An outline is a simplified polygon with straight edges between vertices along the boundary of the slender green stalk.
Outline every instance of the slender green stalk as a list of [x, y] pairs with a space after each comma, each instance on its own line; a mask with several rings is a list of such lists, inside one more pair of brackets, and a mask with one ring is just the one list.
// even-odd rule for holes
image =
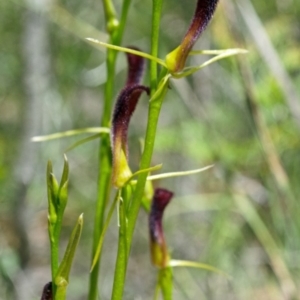
[[[152, 22], [152, 26], [151, 47], [151, 55], [154, 57], [158, 57], [159, 34], [159, 33], [162, 4], [163, 0], [153, 0], [153, 5]], [[151, 59], [150, 64], [150, 81], [151, 95], [153, 95], [157, 85], [157, 62]]]
[[124, 284], [119, 284], [120, 282], [124, 283], [125, 282], [126, 272], [127, 258], [128, 254], [126, 222], [126, 205], [127, 199], [122, 199], [119, 203], [119, 220], [120, 224], [119, 231], [119, 235], [118, 252], [117, 256], [118, 260], [123, 263], [120, 263], [118, 268], [115, 268], [114, 281], [114, 282], [111, 300], [115, 300], [122, 299], [123, 292], [123, 288]]
[[[55, 276], [57, 272], [59, 264], [59, 258], [58, 254], [59, 250], [58, 243], [57, 239], [54, 236], [54, 232], [52, 236], [49, 233], [50, 242], [50, 246], [51, 264], [51, 270], [52, 280], [53, 284], [55, 281]], [[54, 284], [52, 286], [52, 292], [55, 296], [56, 293], [57, 286]]]
[[172, 289], [173, 285], [172, 276], [172, 269], [171, 267], [167, 267], [160, 270], [159, 271], [158, 278], [159, 276], [159, 282], [161, 289], [161, 290], [163, 297], [164, 300], [171, 300], [172, 298]]
[[[144, 151], [142, 156], [140, 168], [143, 169], [149, 168], [153, 152], [157, 126], [160, 111], [163, 100], [167, 91], [167, 86], [163, 89], [163, 93], [159, 96], [161, 97], [155, 101], [150, 103], [149, 111], [148, 116], [148, 123], [145, 141], [145, 146]], [[148, 173], [142, 173], [138, 178], [137, 184], [133, 196], [132, 205], [130, 211], [128, 222], [128, 236], [129, 244], [130, 246], [135, 225], [144, 191], [145, 186]]]
[[[115, 275], [120, 270], [122, 271], [122, 275], [114, 277], [113, 295], [112, 300], [121, 300], [122, 298], [125, 281], [129, 252], [131, 246], [132, 238], [141, 202], [143, 196], [148, 173], [146, 172], [139, 175], [137, 184], [133, 195], [131, 208], [130, 209], [130, 213], [128, 217], [128, 224], [126, 236], [126, 242], [128, 249], [124, 260], [124, 241], [119, 241], [119, 246], [117, 260], [115, 270], [116, 270]], [[162, 90], [156, 98], [155, 101], [151, 101], [149, 105], [148, 120], [147, 128], [144, 151], [141, 160], [140, 169], [145, 169], [149, 168], [151, 161], [156, 133], [157, 124], [162, 103], [167, 90], [167, 85], [165, 84], [162, 89]], [[158, 50], [158, 46], [159, 28], [162, 4], [162, 0], [153, 0], [152, 36], [151, 56], [157, 56]], [[157, 62], [151, 60], [150, 67], [151, 95], [154, 96], [157, 85]], [[124, 229], [120, 228], [120, 238], [122, 238], [121, 231]]]
[[[92, 255], [92, 260], [95, 255], [100, 237], [103, 229], [105, 207], [109, 196], [111, 173], [111, 153], [109, 136], [105, 136], [100, 142], [99, 157], [99, 168], [98, 189], [98, 193], [94, 226], [94, 231]], [[108, 50], [107, 55], [107, 81], [105, 87], [105, 95], [104, 108], [102, 117], [101, 126], [108, 127], [112, 110], [113, 92], [115, 76], [115, 65], [117, 56], [117, 52], [113, 50]], [[120, 24], [111, 31], [110, 42], [111, 44], [120, 45], [122, 37], [131, 0], [124, 0], [122, 10]], [[98, 299], [98, 288], [97, 288], [100, 260], [100, 258], [95, 265], [90, 275], [89, 300], [94, 300]], [[115, 17], [111, 12], [106, 15]], [[108, 27], [111, 24], [108, 24], [111, 20], [107, 20]], [[104, 9], [109, 6], [104, 5]]]
[[[140, 169], [146, 169], [150, 167], [151, 160], [153, 151], [157, 125], [160, 111], [163, 100], [167, 90], [166, 85], [163, 89], [161, 93], [156, 101], [151, 101], [149, 107], [147, 128], [145, 141], [144, 150], [141, 160]], [[133, 195], [132, 205], [130, 211], [128, 222], [128, 245], [132, 245], [131, 244], [132, 237], [142, 198], [144, 191], [145, 186], [148, 173], [143, 173], [139, 175], [137, 185]], [[162, 0], [153, 0], [153, 7], [151, 49], [151, 55], [157, 56], [158, 50], [158, 44], [160, 21], [161, 12], [162, 4]], [[150, 65], [151, 95], [153, 95], [156, 89], [157, 85], [157, 63], [151, 60]]]
[[[124, 246], [119, 240], [119, 246], [117, 260], [115, 270], [126, 274], [127, 262], [128, 262], [129, 250], [131, 245], [133, 233], [135, 227], [136, 221], [144, 192], [147, 176], [148, 173], [141, 173], [138, 178], [137, 186], [134, 192], [133, 197], [132, 204], [130, 209], [130, 213], [128, 217], [128, 224], [126, 236], [128, 248], [125, 260], [124, 257], [124, 249], [119, 248]], [[148, 127], [146, 135], [146, 145], [145, 150], [142, 157], [140, 169], [145, 169], [150, 166], [154, 146], [154, 142], [159, 114], [163, 98], [167, 89], [165, 91], [161, 96], [161, 100], [153, 102], [150, 105], [148, 121]], [[114, 281], [113, 300], [118, 300], [122, 299], [122, 297], [125, 281], [125, 276], [115, 276]], [[123, 236], [121, 233], [122, 229], [120, 227], [119, 239]]]
[[52, 278], [55, 277], [58, 270], [59, 264], [59, 242], [63, 216], [61, 212], [59, 212], [57, 216], [57, 222], [55, 225], [53, 232], [53, 238], [51, 250], [51, 256], [52, 274]]
[[[99, 239], [103, 228], [105, 205], [109, 196], [110, 185], [111, 169], [111, 163], [110, 142], [108, 136], [104, 136], [100, 141], [99, 160], [98, 194], [96, 207], [96, 211], [94, 225], [94, 233], [93, 242], [92, 259], [96, 252]], [[112, 51], [108, 51], [107, 64], [107, 70], [108, 78], [105, 90], [105, 99], [104, 110], [102, 118], [102, 124], [108, 126], [111, 110], [111, 106], [113, 90], [114, 67], [116, 55]], [[100, 264], [98, 260], [93, 269], [90, 276], [89, 299], [92, 300], [96, 300], [98, 297], [98, 292], [97, 288], [99, 268]]]
[[65, 287], [57, 287], [55, 292], [55, 296], [54, 299], [57, 300], [62, 300], [66, 299], [66, 291], [67, 291]]

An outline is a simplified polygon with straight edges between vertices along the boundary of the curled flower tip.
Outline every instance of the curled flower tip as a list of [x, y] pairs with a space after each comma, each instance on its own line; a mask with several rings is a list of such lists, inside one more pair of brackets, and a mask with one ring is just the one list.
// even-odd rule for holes
[[50, 282], [48, 283], [44, 286], [42, 295], [41, 300], [51, 300], [53, 299], [52, 294], [52, 282]]
[[190, 51], [202, 32], [204, 31], [212, 17], [217, 5], [218, 0], [198, 0], [195, 13], [189, 28], [182, 41], [180, 45], [166, 56], [166, 64], [168, 68], [171, 72], [179, 72], [184, 68], [186, 60]]
[[139, 98], [142, 92], [146, 92], [148, 95], [150, 91], [148, 87], [141, 85], [131, 85], [124, 88], [121, 92], [117, 100], [113, 114], [112, 120], [111, 139], [112, 150], [113, 158], [113, 173], [112, 177], [113, 185], [118, 188], [122, 187], [125, 183], [132, 175], [131, 171], [128, 165], [128, 155], [127, 136], [128, 128], [131, 116], [135, 108]]
[[[141, 81], [144, 69], [145, 62], [143, 58], [140, 56], [134, 54], [128, 53], [127, 52], [128, 71], [128, 75], [127, 79], [126, 86], [135, 84], [139, 84]], [[134, 50], [140, 51], [140, 49], [136, 47], [132, 46], [127, 47]]]
[[167, 205], [170, 201], [173, 195], [173, 193], [165, 189], [157, 188], [155, 192], [152, 202], [149, 218], [150, 245], [152, 263], [159, 268], [163, 268], [167, 266], [169, 258], [166, 244], [163, 232], [162, 221], [163, 213]]

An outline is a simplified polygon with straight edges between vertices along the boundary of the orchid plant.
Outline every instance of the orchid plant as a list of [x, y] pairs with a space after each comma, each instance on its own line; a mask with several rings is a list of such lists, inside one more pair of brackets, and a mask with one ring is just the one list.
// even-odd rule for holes
[[[162, 223], [163, 212], [173, 196], [172, 192], [162, 188], [153, 189], [152, 184], [153, 180], [176, 176], [183, 176], [198, 173], [207, 169], [211, 166], [195, 170], [152, 175], [150, 173], [161, 168], [161, 165], [151, 166], [151, 161], [160, 111], [169, 87], [170, 80], [188, 76], [216, 61], [226, 57], [247, 52], [242, 49], [210, 50], [193, 51], [192, 48], [212, 18], [217, 5], [218, 0], [197, 0], [195, 12], [190, 25], [180, 44], [163, 59], [157, 57], [159, 46], [158, 41], [162, 4], [163, 0], [153, 0], [152, 13], [152, 25], [151, 48], [150, 54], [146, 53], [135, 47], [122, 47], [121, 43], [131, 0], [124, 0], [120, 19], [118, 19], [112, 0], [103, 0], [109, 42], [107, 43], [86, 37], [86, 41], [94, 46], [107, 48], [107, 81], [105, 87], [105, 96], [101, 127], [76, 130], [40, 137], [35, 137], [33, 141], [43, 141], [83, 133], [94, 133], [94, 135], [82, 140], [71, 146], [68, 150], [100, 136], [99, 161], [99, 188], [95, 219], [89, 292], [88, 299], [93, 300], [98, 299], [98, 278], [102, 248], [105, 234], [114, 211], [118, 210], [118, 228], [119, 232], [118, 249], [111, 299], [117, 300], [122, 299], [126, 276], [126, 272], [132, 239], [139, 211], [142, 206], [149, 214], [150, 255], [153, 265], [158, 268], [158, 278], [154, 296], [157, 300], [160, 290], [164, 299], [172, 299], [172, 267], [183, 266], [201, 268], [223, 274], [222, 272], [211, 266], [197, 262], [171, 259], [164, 235]], [[69, 170], [66, 156], [64, 169], [60, 185], [56, 180], [49, 161], [47, 175], [49, 207], [49, 234], [51, 250], [52, 281], [45, 286], [42, 299], [54, 299], [59, 300], [66, 299], [66, 289], [68, 284], [70, 270], [75, 252], [80, 236], [84, 217], [80, 216], [72, 234], [63, 260], [59, 264], [58, 257], [58, 249], [62, 220], [67, 201], [68, 176]], [[129, 156], [127, 134], [131, 117], [142, 93], [146, 94], [149, 98], [147, 126], [139, 170], [134, 171], [130, 168], [128, 158]], [[119, 94], [113, 109], [113, 95], [116, 59], [119, 52], [127, 52], [128, 72], [126, 84]], [[186, 66], [189, 55], [215, 55], [200, 66]], [[148, 86], [141, 83], [144, 70], [148, 71], [150, 80]], [[108, 209], [111, 191], [115, 193], [114, 200]], [[145, 59], [150, 61], [149, 71], [145, 69]]]

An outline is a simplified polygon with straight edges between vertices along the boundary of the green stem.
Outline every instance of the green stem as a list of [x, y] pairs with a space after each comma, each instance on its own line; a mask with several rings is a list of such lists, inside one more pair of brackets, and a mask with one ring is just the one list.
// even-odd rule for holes
[[51, 265], [52, 281], [54, 281], [55, 275], [58, 268], [58, 247], [55, 239], [54, 230], [50, 229], [49, 232], [50, 247], [51, 255]]
[[50, 246], [51, 256], [51, 267], [52, 283], [52, 291], [54, 296], [56, 292], [56, 287], [54, 283], [55, 282], [55, 278], [58, 268], [59, 259], [58, 258], [58, 250], [59, 250], [57, 238], [56, 240], [55, 235], [55, 229], [52, 227], [49, 231]]
[[[125, 282], [126, 272], [127, 259], [128, 253], [127, 240], [126, 210], [126, 206], [127, 198], [119, 201], [119, 220], [120, 224], [119, 231], [119, 238], [117, 259], [120, 262], [115, 269], [114, 282], [111, 300], [117, 300], [122, 299], [124, 283]], [[122, 284], [118, 284], [121, 282]]]
[[171, 267], [167, 267], [160, 270], [158, 275], [159, 277], [159, 284], [161, 288], [162, 295], [164, 300], [172, 300], [172, 288], [173, 284], [172, 279], [172, 269]]
[[[155, 57], [158, 57], [159, 34], [159, 33], [162, 4], [162, 0], [153, 0], [153, 7], [152, 22], [152, 26], [151, 47], [151, 55]], [[151, 95], [153, 95], [157, 85], [157, 62], [152, 60], [150, 62], [150, 81]]]
[[[100, 140], [99, 159], [99, 168], [98, 189], [98, 193], [94, 226], [93, 246], [92, 253], [92, 260], [97, 250], [97, 246], [103, 229], [105, 208], [111, 187], [110, 183], [111, 177], [111, 153], [109, 136], [105, 136]], [[117, 55], [117, 52], [113, 50], [108, 50], [107, 55], [107, 81], [105, 87], [105, 97], [104, 108], [102, 116], [101, 126], [108, 128], [112, 109], [113, 94], [115, 75], [115, 67]], [[124, 0], [122, 10], [120, 24], [111, 32], [110, 43], [117, 45], [120, 45], [124, 30], [127, 16], [131, 0]], [[98, 286], [97, 288], [100, 263], [100, 258], [92, 270], [90, 277], [89, 294], [88, 300], [94, 300], [98, 299]], [[107, 20], [108, 22], [112, 20]]]
[[64, 287], [57, 287], [54, 296], [55, 294], [54, 299], [57, 300], [62, 300], [66, 299], [66, 288]]
[[[148, 173], [146, 172], [139, 175], [136, 187], [133, 195], [131, 208], [130, 209], [130, 214], [128, 217], [128, 225], [126, 235], [126, 244], [128, 248], [125, 259], [124, 258], [124, 240], [123, 242], [119, 240], [119, 244], [118, 253], [115, 270], [115, 276], [120, 269], [122, 271], [122, 275], [114, 277], [113, 298], [115, 300], [121, 300], [122, 298], [125, 282], [126, 272], [131, 243], [136, 221], [144, 192], [144, 190]], [[151, 161], [156, 133], [157, 124], [162, 103], [167, 89], [164, 87], [162, 92], [157, 99], [149, 103], [148, 121], [146, 134], [144, 151], [141, 160], [140, 169], [145, 169], [149, 168]], [[152, 36], [151, 56], [157, 56], [158, 50], [158, 46], [159, 28], [162, 4], [162, 0], [153, 0]], [[157, 83], [157, 62], [151, 60], [150, 67], [151, 95], [153, 95], [156, 89]], [[122, 238], [121, 231], [124, 230], [120, 228], [120, 238]]]
[[[101, 169], [101, 174], [99, 174], [98, 185], [98, 198], [96, 206], [96, 211], [94, 225], [93, 249], [92, 254], [92, 260], [97, 250], [97, 246], [100, 238], [103, 227], [105, 206], [109, 195], [110, 183], [111, 162], [110, 161], [110, 149], [109, 140], [106, 136], [101, 140], [100, 149], [100, 158], [99, 158]], [[100, 264], [100, 260], [98, 260], [93, 269], [90, 275], [89, 300], [94, 300], [98, 299], [98, 277]]]
[[[148, 120], [146, 135], [145, 141], [144, 150], [141, 160], [140, 169], [146, 169], [150, 167], [154, 146], [157, 125], [159, 117], [161, 106], [167, 90], [165, 86], [160, 95], [155, 101], [151, 101], [149, 105]], [[134, 229], [144, 191], [145, 186], [148, 173], [143, 173], [139, 175], [137, 183], [136, 188], [133, 195], [132, 205], [130, 212], [128, 223], [128, 243], [129, 247], [130, 247]], [[153, 0], [153, 7], [151, 49], [151, 55], [157, 56], [158, 52], [158, 46], [160, 21], [162, 5], [162, 0]], [[157, 87], [157, 63], [151, 60], [150, 65], [151, 97], [154, 94]]]
[[[164, 98], [168, 88], [164, 88], [163, 92], [157, 100], [150, 103], [149, 111], [148, 116], [148, 123], [145, 141], [145, 146], [140, 165], [140, 169], [144, 169], [149, 168], [153, 152], [156, 133], [157, 125], [159, 117], [161, 106]], [[130, 213], [128, 221], [128, 236], [129, 244], [130, 246], [135, 225], [144, 191], [145, 186], [148, 173], [142, 173], [138, 178], [137, 184], [133, 196], [132, 205], [130, 209]]]

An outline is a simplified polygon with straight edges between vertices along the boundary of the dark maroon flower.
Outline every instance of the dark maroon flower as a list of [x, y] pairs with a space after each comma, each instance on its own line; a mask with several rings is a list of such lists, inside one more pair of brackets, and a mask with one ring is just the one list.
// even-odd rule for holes
[[118, 187], [122, 187], [126, 181], [130, 178], [132, 174], [128, 165], [128, 155], [127, 136], [128, 128], [131, 116], [136, 106], [138, 100], [143, 90], [149, 94], [149, 88], [141, 85], [133, 85], [127, 87], [123, 89], [117, 100], [114, 111], [112, 120], [111, 141], [113, 152], [113, 182], [114, 186]]
[[204, 31], [212, 17], [217, 5], [218, 0], [198, 0], [195, 13], [189, 28], [182, 41], [180, 45], [166, 56], [166, 62], [168, 69], [172, 72], [179, 72], [184, 68], [187, 57], [192, 48], [202, 32]]
[[[129, 68], [127, 82], [125, 87], [121, 92], [117, 99], [112, 118], [111, 141], [113, 156], [113, 173], [112, 177], [113, 185], [118, 188], [122, 187], [126, 181], [130, 178], [132, 174], [128, 164], [128, 154], [127, 135], [130, 119], [134, 111], [140, 96], [144, 92], [149, 93], [149, 88], [139, 84], [141, 80], [144, 66], [144, 62], [143, 58], [132, 54], [128, 54], [127, 57]], [[138, 50], [137, 48], [131, 47], [133, 49]]]
[[149, 218], [150, 245], [152, 263], [156, 266], [162, 268], [166, 267], [168, 263], [168, 253], [163, 231], [162, 223], [162, 219], [165, 208], [170, 201], [173, 195], [173, 193], [165, 189], [157, 188], [153, 197]]

